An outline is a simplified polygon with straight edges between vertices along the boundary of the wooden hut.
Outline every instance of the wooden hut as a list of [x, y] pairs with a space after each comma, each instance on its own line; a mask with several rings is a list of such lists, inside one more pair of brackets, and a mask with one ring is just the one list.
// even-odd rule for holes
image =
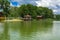
[[43, 16], [41, 15], [37, 15], [37, 19], [40, 20], [38, 19], [43, 19]]
[[29, 15], [25, 15], [23, 19], [26, 21], [27, 21], [31, 20], [31, 16]]

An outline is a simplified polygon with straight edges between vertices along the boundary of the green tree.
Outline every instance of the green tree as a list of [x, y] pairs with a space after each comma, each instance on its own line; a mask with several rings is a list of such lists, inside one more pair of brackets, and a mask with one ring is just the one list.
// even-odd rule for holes
[[7, 17], [9, 13], [10, 3], [8, 0], [0, 0], [0, 4], [2, 9], [3, 9], [5, 17], [6, 15]]
[[52, 9], [50, 9], [46, 7], [40, 7], [42, 6], [38, 7], [30, 4], [25, 4], [21, 5], [18, 9], [18, 12], [21, 17], [24, 17], [24, 15], [28, 15], [27, 14], [32, 16], [32, 18], [36, 18], [37, 15], [41, 15], [45, 18], [52, 18], [53, 17], [53, 13]]
[[26, 4], [20, 6], [22, 7], [19, 7], [19, 12], [20, 16], [24, 17], [24, 15], [28, 15], [27, 14], [32, 16], [33, 17], [37, 16], [36, 15], [36, 11], [35, 11], [37, 8], [37, 6], [34, 6], [30, 4], [24, 5]]
[[15, 17], [15, 18], [20, 16], [18, 12], [18, 7], [11, 7], [9, 17]]

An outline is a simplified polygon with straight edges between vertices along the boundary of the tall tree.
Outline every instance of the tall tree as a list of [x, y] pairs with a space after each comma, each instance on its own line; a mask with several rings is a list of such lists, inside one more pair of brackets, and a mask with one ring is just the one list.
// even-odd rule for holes
[[19, 7], [11, 7], [9, 17], [16, 17], [14, 18], [19, 17], [18, 8]]
[[8, 16], [9, 12], [10, 2], [7, 0], [0, 0], [0, 4], [2, 9], [3, 9], [5, 17], [6, 16]]
[[50, 9], [46, 7], [39, 7], [29, 4], [25, 4], [20, 6], [18, 11], [20, 15], [20, 16], [24, 17], [23, 16], [28, 14], [32, 16], [34, 18], [36, 18], [37, 15], [41, 15], [45, 18], [52, 18], [53, 16], [53, 11]]

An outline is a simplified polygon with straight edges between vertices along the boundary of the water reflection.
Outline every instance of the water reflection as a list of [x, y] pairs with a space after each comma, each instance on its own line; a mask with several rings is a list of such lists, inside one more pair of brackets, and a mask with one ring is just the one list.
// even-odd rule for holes
[[7, 22], [7, 26], [8, 24], [9, 26], [8, 25], [9, 29], [10, 40], [20, 40], [20, 31], [19, 33], [20, 29], [19, 31], [20, 23], [21, 22]]
[[1, 40], [51, 40], [52, 38], [52, 27], [53, 29], [52, 24], [53, 26], [52, 22], [50, 22], [39, 20], [41, 21], [28, 21], [16, 22], [5, 22], [4, 26], [5, 24], [4, 28], [3, 26], [4, 30], [3, 32], [2, 35], [3, 33], [2, 38], [0, 37]]
[[55, 40], [60, 40], [60, 21], [53, 21], [53, 30], [52, 28], [53, 38]]
[[1, 40], [1, 39], [3, 36], [4, 26], [3, 28], [4, 23], [0, 23], [0, 40]]
[[0, 23], [0, 34], [3, 33], [4, 29], [4, 23]]
[[[23, 40], [43, 40], [43, 38], [44, 38], [48, 39], [52, 36], [50, 36], [52, 31], [52, 29], [51, 31], [52, 27], [52, 23], [46, 24], [46, 22], [43, 23], [43, 21], [28, 21], [30, 22], [26, 21], [24, 23], [23, 21], [20, 28], [20, 32], [22, 39]], [[49, 38], [47, 38], [48, 36]], [[46, 39], [44, 39], [44, 40], [45, 40]]]
[[[0, 30], [2, 31], [2, 34], [0, 34], [0, 40], [11, 40], [9, 39], [8, 30], [8, 25], [5, 25], [8, 23], [2, 23], [1, 22], [0, 27], [2, 27]], [[1, 30], [1, 29], [2, 29], [3, 30]]]

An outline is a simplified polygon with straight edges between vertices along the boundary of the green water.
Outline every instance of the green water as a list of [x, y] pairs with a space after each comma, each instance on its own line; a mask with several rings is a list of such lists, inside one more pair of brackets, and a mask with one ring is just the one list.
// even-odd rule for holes
[[48, 21], [42, 20], [44, 21], [41, 20], [39, 21], [29, 21], [15, 22], [8, 22], [0, 23], [0, 40], [60, 40], [60, 21]]

